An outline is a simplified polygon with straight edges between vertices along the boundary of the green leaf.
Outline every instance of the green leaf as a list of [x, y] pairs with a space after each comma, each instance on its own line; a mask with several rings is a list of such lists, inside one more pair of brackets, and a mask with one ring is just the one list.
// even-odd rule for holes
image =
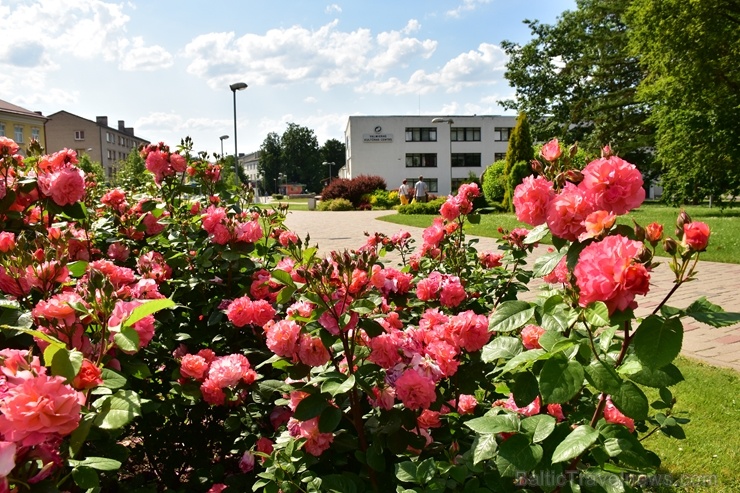
[[569, 434], [554, 450], [552, 458], [552, 463], [556, 463], [571, 460], [583, 453], [592, 445], [596, 442], [600, 433], [589, 425], [580, 425]]
[[471, 224], [479, 224], [481, 220], [481, 215], [476, 213], [471, 213], [467, 215], [467, 219], [470, 223]]
[[582, 365], [576, 361], [569, 361], [563, 357], [554, 357], [546, 361], [540, 373], [540, 383], [539, 381], [540, 392], [543, 398], [543, 404], [564, 403], [568, 401], [580, 391], [583, 386], [584, 376], [584, 371]]
[[60, 347], [49, 345], [44, 352], [44, 360], [48, 363], [51, 359], [51, 366], [52, 374], [62, 376], [68, 381], [72, 381], [80, 370], [84, 357], [83, 353], [75, 349], [69, 350], [65, 347]]
[[584, 472], [582, 476], [582, 484], [586, 484], [598, 486], [606, 493], [625, 493], [624, 483], [618, 475], [605, 471], [593, 468]]
[[72, 476], [75, 483], [79, 487], [85, 490], [99, 487], [99, 480], [97, 472], [93, 469], [87, 466], [78, 466], [72, 470]]
[[571, 326], [577, 316], [576, 312], [568, 308], [567, 304], [563, 303], [563, 297], [559, 296], [552, 296], [543, 304], [542, 309], [543, 309], [541, 326], [545, 329], [550, 331], [554, 331], [558, 333], [563, 333]]
[[69, 460], [70, 466], [75, 467], [83, 466], [102, 471], [114, 471], [120, 469], [121, 465], [121, 462], [113, 459], [102, 457], [88, 457], [83, 460]]
[[589, 366], [585, 367], [585, 374], [586, 378], [591, 385], [598, 390], [605, 393], [610, 394], [618, 392], [622, 384], [622, 380], [618, 373], [608, 364], [600, 360], [594, 360]]
[[554, 417], [546, 414], [541, 414], [528, 417], [521, 421], [521, 426], [522, 430], [531, 435], [533, 444], [541, 442], [551, 435], [555, 428], [557, 420]]
[[517, 432], [519, 429], [519, 418], [514, 414], [502, 414], [494, 416], [486, 416], [475, 418], [465, 422], [465, 425], [477, 433], [482, 434], [500, 433], [504, 432], [509, 433]]
[[514, 396], [516, 405], [520, 407], [525, 407], [535, 400], [539, 394], [539, 388], [537, 378], [529, 371], [514, 374], [513, 380], [510, 384], [509, 387]]
[[510, 332], [518, 329], [527, 323], [533, 316], [535, 309], [529, 303], [522, 301], [507, 301], [500, 304], [496, 310], [490, 318], [489, 325], [489, 331], [500, 333], [505, 332]]
[[75, 278], [79, 278], [83, 276], [87, 270], [88, 262], [81, 260], [71, 262], [66, 265], [68, 269], [71, 276]]
[[609, 313], [608, 308], [605, 303], [598, 301], [588, 305], [584, 312], [584, 315], [587, 323], [593, 327], [605, 327], [610, 325]]
[[683, 327], [680, 319], [674, 318], [665, 320], [657, 316], [650, 316], [642, 322], [634, 334], [632, 341], [636, 355], [643, 364], [651, 368], [661, 368], [671, 363], [679, 354], [682, 346], [683, 336]]
[[320, 415], [318, 425], [320, 433], [330, 433], [335, 430], [341, 421], [343, 415], [341, 410], [333, 406], [328, 406]]
[[477, 435], [472, 444], [473, 462], [475, 465], [482, 461], [491, 459], [495, 456], [498, 446], [495, 434], [485, 434], [481, 435]]
[[542, 349], [535, 349], [522, 352], [507, 362], [501, 372], [504, 373], [517, 369], [525, 369], [529, 367], [536, 361], [540, 359], [549, 358], [550, 355]]
[[655, 388], [670, 387], [684, 380], [684, 378], [679, 369], [675, 365], [671, 364], [659, 369], [653, 369], [646, 367], [639, 371], [630, 375], [629, 378], [639, 384]]
[[160, 299], [147, 300], [133, 310], [130, 316], [124, 321], [123, 326], [125, 327], [129, 327], [147, 316], [155, 313], [161, 310], [171, 308], [176, 306], [175, 302], [168, 298], [162, 298]]
[[300, 401], [300, 402], [297, 406], [293, 417], [300, 421], [305, 421], [320, 415], [326, 408], [330, 406], [325, 397], [320, 394], [311, 394]]
[[482, 348], [481, 359], [486, 363], [494, 362], [500, 359], [509, 360], [523, 351], [523, 346], [519, 338], [504, 336], [500, 336], [493, 339], [494, 340]]
[[322, 391], [331, 395], [334, 396], [345, 393], [352, 389], [355, 384], [355, 379], [354, 375], [349, 375], [346, 379], [342, 381], [336, 380], [326, 380], [322, 385]]
[[373, 312], [377, 307], [373, 302], [367, 299], [359, 299], [352, 302], [349, 309], [359, 314], [368, 314]]
[[69, 446], [70, 454], [70, 458], [72, 458], [78, 454], [85, 442], [92, 426], [95, 415], [91, 413], [89, 413], [82, 416], [79, 425], [70, 436]]
[[519, 472], [531, 470], [535, 468], [542, 458], [542, 447], [538, 445], [531, 445], [527, 436], [521, 434], [517, 434], [510, 437], [499, 446], [496, 464], [502, 477], [516, 477]]
[[649, 408], [648, 400], [644, 393], [632, 382], [626, 381], [622, 383], [618, 392], [611, 395], [612, 401], [619, 411], [627, 416], [636, 420], [643, 420], [647, 419]]
[[416, 464], [413, 462], [408, 461], [396, 464], [395, 469], [395, 475], [398, 480], [402, 482], [411, 483], [416, 482]]
[[433, 458], [429, 458], [417, 464], [416, 477], [417, 483], [423, 485], [428, 483], [434, 478], [436, 471], [436, 466], [435, 462]]
[[291, 299], [296, 289], [290, 286], [286, 286], [279, 290], [276, 300], [276, 303], [281, 304], [287, 304]]
[[105, 397], [95, 402], [95, 406], [98, 410], [98, 414], [94, 422], [95, 425], [103, 429], [118, 429], [126, 425], [136, 417], [141, 416], [141, 405], [139, 397], [136, 393], [130, 390], [118, 390], [114, 395]]
[[[533, 266], [533, 277], [539, 278], [543, 277], [551, 273], [557, 266], [561, 259], [566, 255], [566, 251], [556, 251], [544, 254], [536, 259]], [[529, 239], [529, 234], [526, 238]]]
[[133, 353], [139, 350], [139, 335], [134, 328], [124, 326], [120, 332], [115, 332], [113, 338], [116, 345], [123, 351], [129, 353]]
[[723, 327], [732, 325], [736, 323], [740, 322], [740, 313], [725, 312], [722, 308], [708, 301], [705, 297], [701, 297], [686, 308], [685, 313], [696, 320], [714, 327]]
[[[536, 243], [543, 239], [549, 233], [549, 229], [546, 223], [544, 223], [538, 226], [537, 226], [530, 230], [523, 242], [526, 245], [528, 245]], [[540, 275], [536, 277], [541, 277]]]
[[296, 288], [296, 285], [289, 273], [280, 269], [276, 269], [271, 272], [271, 277], [281, 284], [295, 288]]

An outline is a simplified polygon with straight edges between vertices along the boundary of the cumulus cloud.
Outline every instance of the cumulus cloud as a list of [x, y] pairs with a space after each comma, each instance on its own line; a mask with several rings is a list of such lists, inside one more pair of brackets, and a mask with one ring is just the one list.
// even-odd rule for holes
[[[300, 26], [268, 30], [262, 35], [250, 33], [238, 37], [233, 33], [213, 33], [197, 36], [184, 48], [184, 56], [190, 59], [188, 73], [205, 78], [211, 87], [221, 87], [235, 78], [249, 79], [252, 85], [274, 85], [287, 84], [303, 81], [313, 81], [326, 90], [336, 85], [354, 83], [368, 74], [383, 74], [392, 67], [405, 66], [416, 57], [427, 58], [433, 53], [437, 45], [436, 41], [418, 39], [407, 35], [400, 31], [381, 32], [373, 36], [370, 30], [362, 28], [352, 31], [340, 31], [337, 19], [313, 31]], [[418, 23], [411, 20], [403, 29], [407, 31], [417, 29]]]
[[229, 128], [231, 121], [227, 119], [193, 118], [188, 118], [176, 113], [153, 112], [138, 119], [137, 119], [134, 125], [138, 132], [140, 128], [142, 135], [145, 131], [154, 135], [163, 130], [182, 135], [188, 135], [189, 131], [196, 130]]
[[479, 5], [484, 4], [490, 3], [491, 0], [464, 0], [457, 8], [447, 11], [446, 14], [449, 17], [457, 18], [461, 17], [462, 13], [472, 11], [478, 8]]
[[327, 5], [325, 9], [325, 13], [329, 14], [334, 13], [341, 13], [342, 11], [341, 7], [339, 5], [335, 4], [329, 4], [331, 5]]
[[123, 53], [122, 57], [119, 63], [119, 69], [126, 71], [152, 71], [170, 67], [173, 65], [173, 57], [167, 50], [162, 47], [157, 45], [149, 46], [145, 46], [143, 38], [135, 37], [132, 43], [126, 43], [127, 47], [122, 49]]

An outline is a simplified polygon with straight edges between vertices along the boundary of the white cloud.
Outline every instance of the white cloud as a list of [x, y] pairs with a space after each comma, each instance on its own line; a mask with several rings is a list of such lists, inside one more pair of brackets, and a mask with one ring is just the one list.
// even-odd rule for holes
[[303, 99], [304, 102], [309, 104], [313, 104], [317, 102], [318, 101], [317, 98], [313, 97], [314, 96], [310, 96]]
[[175, 113], [153, 112], [136, 120], [134, 126], [138, 134], [159, 135], [167, 133], [184, 136], [189, 135], [189, 132], [205, 130], [218, 130], [229, 127], [231, 120], [225, 119], [195, 118], [187, 118], [179, 114]]
[[[298, 26], [268, 30], [264, 35], [246, 34], [237, 38], [234, 33], [213, 33], [197, 36], [184, 48], [184, 57], [191, 59], [187, 70], [191, 74], [206, 78], [211, 87], [221, 87], [235, 79], [244, 79], [255, 85], [279, 85], [311, 80], [325, 90], [340, 84], [356, 83], [369, 73], [381, 74], [396, 66], [405, 66], [416, 57], [429, 58], [436, 48], [436, 41], [405, 37], [401, 31], [390, 31], [378, 33], [374, 38], [368, 29], [360, 28], [354, 31], [340, 31], [337, 19], [314, 31]], [[410, 21], [404, 29], [416, 29], [417, 21]]]
[[335, 4], [329, 4], [331, 5], [327, 5], [325, 9], [325, 13], [329, 14], [334, 13], [341, 13], [342, 11], [341, 7], [339, 5]]
[[463, 2], [455, 9], [447, 11], [446, 14], [449, 17], [457, 18], [461, 17], [462, 13], [472, 11], [476, 9], [479, 5], [484, 4], [490, 3], [491, 0], [463, 0]]
[[119, 63], [119, 69], [126, 71], [153, 71], [173, 66], [173, 57], [167, 50], [162, 47], [157, 45], [149, 46], [145, 46], [142, 38], [135, 37], [129, 47], [122, 49], [123, 55]]

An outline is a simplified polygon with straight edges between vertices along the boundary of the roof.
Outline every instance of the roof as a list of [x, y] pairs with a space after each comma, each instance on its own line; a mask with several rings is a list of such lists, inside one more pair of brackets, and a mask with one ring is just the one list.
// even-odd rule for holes
[[49, 119], [39, 113], [29, 110], [0, 99], [0, 111], [22, 115], [36, 118], [45, 120]]

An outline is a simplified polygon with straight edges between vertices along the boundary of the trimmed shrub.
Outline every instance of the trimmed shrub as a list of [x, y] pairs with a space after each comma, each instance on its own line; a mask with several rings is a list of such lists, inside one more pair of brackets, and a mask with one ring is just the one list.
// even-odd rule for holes
[[386, 190], [387, 186], [385, 181], [381, 176], [361, 175], [350, 180], [346, 179], [334, 179], [322, 190], [321, 195], [324, 200], [328, 200], [342, 198], [351, 202], [355, 208], [359, 207], [363, 202], [363, 196], [367, 194], [371, 194], [376, 190]]
[[438, 214], [441, 207], [447, 198], [436, 198], [425, 203], [414, 202], [407, 205], [403, 205], [398, 208], [398, 212], [402, 214]]
[[506, 179], [505, 170], [506, 164], [505, 160], [499, 160], [490, 165], [483, 174], [482, 187], [483, 194], [489, 203], [498, 202], [502, 202], [504, 198], [506, 190]]
[[370, 199], [370, 203], [374, 208], [379, 209], [391, 209], [395, 206], [400, 204], [400, 200], [397, 190], [388, 191], [386, 190], [375, 190], [372, 195]]
[[350, 211], [356, 209], [349, 200], [341, 198], [336, 199], [323, 200], [319, 203], [318, 208], [321, 211]]

